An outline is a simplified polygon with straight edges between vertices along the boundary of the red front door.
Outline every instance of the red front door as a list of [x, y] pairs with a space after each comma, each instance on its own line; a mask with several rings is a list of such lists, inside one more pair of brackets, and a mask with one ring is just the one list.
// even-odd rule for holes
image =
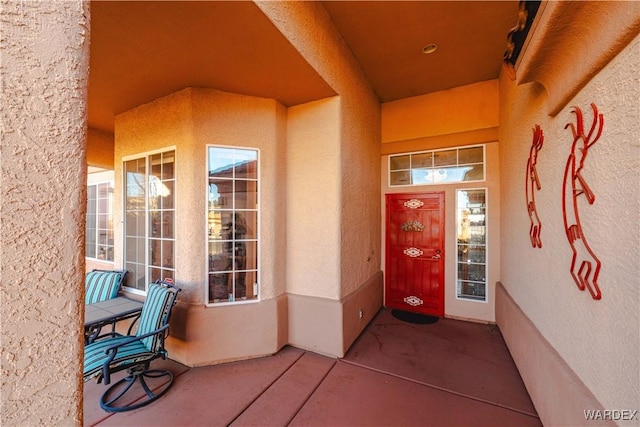
[[386, 262], [385, 305], [390, 308], [444, 317], [444, 192], [432, 192], [434, 193], [386, 194]]

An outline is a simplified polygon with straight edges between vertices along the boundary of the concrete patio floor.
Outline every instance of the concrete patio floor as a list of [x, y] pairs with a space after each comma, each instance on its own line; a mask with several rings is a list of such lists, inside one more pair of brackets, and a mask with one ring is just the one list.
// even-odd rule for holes
[[381, 309], [342, 360], [287, 346], [273, 356], [206, 367], [188, 368], [172, 360], [152, 362], [152, 368], [167, 367], [175, 376], [174, 384], [166, 394], [150, 405], [130, 412], [110, 414], [100, 409], [98, 399], [107, 387], [92, 381], [84, 384], [84, 426], [99, 426], [542, 426], [497, 326], [442, 319], [433, 324], [414, 324], [403, 322], [393, 317], [390, 310]]

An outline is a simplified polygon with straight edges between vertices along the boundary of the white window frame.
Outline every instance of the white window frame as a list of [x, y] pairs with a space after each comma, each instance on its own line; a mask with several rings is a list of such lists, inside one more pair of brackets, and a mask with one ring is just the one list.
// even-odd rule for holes
[[[204, 234], [205, 255], [204, 270], [205, 283], [204, 284], [203, 295], [206, 307], [225, 307], [236, 305], [257, 303], [261, 301], [261, 275], [262, 271], [261, 266], [261, 232], [260, 228], [261, 220], [261, 211], [260, 207], [261, 191], [261, 150], [255, 147], [240, 146], [216, 144], [207, 144], [206, 148], [205, 163], [204, 167], [205, 171], [204, 186], [205, 191]], [[256, 270], [256, 278], [257, 282], [253, 284], [255, 296], [257, 297], [253, 299], [215, 302], [209, 299], [209, 225], [208, 220], [209, 208], [208, 204], [209, 188], [209, 148], [215, 148], [245, 150], [253, 151], [257, 153], [257, 193], [256, 215], [257, 219], [256, 242], [257, 251]]]
[[[490, 300], [489, 283], [489, 229], [488, 221], [489, 217], [489, 192], [487, 187], [472, 187], [470, 188], [455, 188], [455, 217], [456, 231], [454, 234], [456, 254], [455, 261], [455, 281], [453, 286], [456, 300], [468, 302], [487, 304]], [[458, 192], [463, 191], [476, 191], [479, 190], [484, 190], [485, 194], [485, 204], [484, 208], [485, 216], [484, 234], [485, 240], [484, 242], [485, 254], [484, 264], [485, 268], [484, 293], [485, 291], [484, 299], [478, 299], [459, 294], [458, 289], [459, 278], [458, 275], [458, 267], [459, 263], [458, 256], [458, 232], [457, 227], [460, 225], [461, 219], [459, 215], [460, 211], [458, 200]]]
[[[96, 218], [95, 237], [95, 253], [98, 254], [98, 250], [100, 246], [112, 247], [112, 259], [101, 259], [96, 256], [96, 257], [87, 256], [85, 248], [85, 257], [89, 259], [107, 263], [114, 263], [114, 244], [101, 245], [99, 242], [99, 232], [100, 230], [98, 222], [98, 218], [101, 213], [100, 208], [98, 187], [105, 184], [109, 185], [111, 197], [109, 197], [107, 211], [109, 226], [106, 230], [110, 230], [112, 237], [114, 232], [113, 221], [113, 204], [114, 200], [113, 196], [114, 192], [114, 180], [103, 180], [90, 183], [87, 184], [87, 204], [88, 202], [88, 193], [89, 187], [96, 187], [96, 196], [95, 213]], [[84, 232], [87, 232], [86, 227]]]
[[[387, 171], [388, 187], [392, 188], [405, 187], [427, 186], [442, 185], [454, 185], [467, 184], [477, 182], [485, 182], [487, 173], [486, 168], [487, 163], [486, 158], [486, 144], [475, 144], [473, 145], [468, 145], [429, 150], [391, 154], [387, 156]], [[433, 166], [432, 170], [441, 169], [446, 169], [453, 166], [458, 167], [468, 165], [472, 165], [482, 164], [483, 175], [481, 179], [464, 181], [450, 181], [432, 182], [420, 183], [398, 184], [392, 184], [392, 172], [397, 172], [391, 170], [391, 162], [393, 157], [412, 156], [430, 153], [434, 156], [436, 152], [451, 151], [456, 149], [457, 153], [457, 158], [456, 165], [444, 166], [439, 167]], [[473, 148], [477, 148], [481, 146], [483, 154], [481, 163], [459, 163], [458, 154], [460, 150]], [[413, 169], [410, 165], [410, 169], [402, 169], [410, 172], [423, 169], [424, 168], [417, 168]]]
[[174, 220], [173, 239], [166, 239], [173, 241], [173, 268], [165, 268], [173, 271], [173, 279], [175, 280], [176, 274], [177, 230], [175, 226], [177, 221], [177, 175], [178, 153], [175, 145], [154, 150], [144, 152], [122, 157], [122, 184], [123, 190], [122, 199], [123, 225], [122, 229], [123, 255], [123, 268], [126, 269], [127, 263], [127, 255], [126, 204], [127, 192], [126, 167], [125, 163], [129, 161], [143, 159], [144, 157], [146, 163], [145, 168], [145, 227], [144, 231], [145, 239], [144, 269], [145, 273], [145, 289], [143, 290], [137, 288], [126, 286], [126, 282], [123, 286], [129, 292], [140, 295], [146, 295], [151, 279], [149, 276], [149, 241], [151, 240], [149, 234], [149, 186], [150, 160], [151, 156], [158, 154], [167, 153], [173, 151], [174, 155], [173, 194], [174, 194], [173, 203]]

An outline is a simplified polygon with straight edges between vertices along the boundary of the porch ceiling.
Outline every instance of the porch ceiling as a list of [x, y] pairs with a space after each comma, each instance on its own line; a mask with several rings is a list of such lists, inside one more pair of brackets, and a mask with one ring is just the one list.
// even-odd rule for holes
[[[334, 91], [313, 69], [252, 2], [92, 1], [89, 91], [88, 102], [90, 127], [113, 133], [114, 115], [187, 87], [209, 87], [230, 92], [277, 99], [285, 105], [290, 106], [334, 95]], [[490, 2], [466, 1], [447, 2], [425, 1], [326, 1], [322, 2], [357, 59], [381, 101], [390, 101], [496, 78], [499, 74], [508, 31], [516, 22], [518, 0]], [[439, 49], [431, 55], [422, 54], [422, 47], [435, 42]]]

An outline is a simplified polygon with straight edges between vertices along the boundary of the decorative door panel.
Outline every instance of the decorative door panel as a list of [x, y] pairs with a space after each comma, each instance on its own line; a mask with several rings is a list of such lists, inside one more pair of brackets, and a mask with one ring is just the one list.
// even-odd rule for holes
[[386, 202], [386, 260], [385, 303], [386, 307], [439, 316], [444, 316], [444, 192], [433, 193], [388, 194]]

